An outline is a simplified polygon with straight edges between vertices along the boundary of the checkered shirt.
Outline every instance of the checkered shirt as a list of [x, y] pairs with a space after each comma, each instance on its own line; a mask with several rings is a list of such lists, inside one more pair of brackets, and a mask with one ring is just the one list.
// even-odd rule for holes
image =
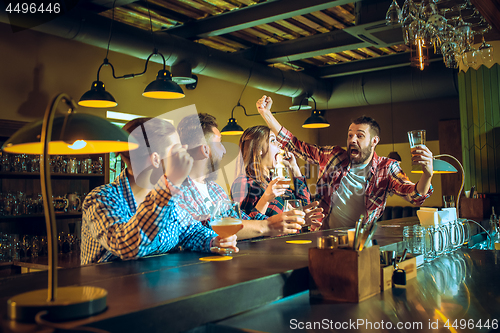
[[[188, 176], [180, 187], [180, 200], [178, 201], [180, 206], [191, 214], [194, 219], [200, 221], [205, 226], [210, 226], [210, 217], [212, 214], [212, 208], [204, 202], [204, 198], [191, 178]], [[211, 181], [207, 183], [208, 193], [215, 206], [220, 200], [229, 200], [229, 198], [221, 186], [220, 186], [215, 182]], [[241, 214], [242, 220], [248, 220], [252, 219], [259, 220], [263, 220], [268, 219], [266, 215], [260, 213], [256, 210], [252, 211], [252, 217], [247, 214], [242, 210]]]
[[[366, 222], [375, 221], [382, 215], [386, 205], [387, 195], [395, 194], [415, 205], [421, 205], [433, 192], [432, 186], [425, 195], [419, 194], [416, 189], [416, 184], [412, 183], [404, 173], [397, 161], [384, 157], [379, 157], [375, 152], [371, 162], [371, 167], [367, 179], [365, 190]], [[282, 127], [277, 137], [278, 142], [284, 147], [310, 163], [319, 165], [319, 171], [317, 187], [318, 193], [321, 197], [320, 206], [326, 212], [330, 212], [332, 195], [338, 188], [342, 179], [350, 169], [350, 161], [347, 151], [338, 146], [320, 146], [309, 144], [299, 140], [289, 131]]]
[[195, 251], [209, 251], [211, 240], [218, 235], [210, 229], [204, 227], [177, 204], [180, 196], [171, 194], [179, 190], [168, 183], [164, 175], [141, 204], [137, 205], [128, 180], [125, 169], [113, 182], [96, 188], [87, 195], [83, 205], [82, 238], [81, 264], [86, 264], [98, 262], [104, 262], [118, 258], [124, 259], [142, 257], [152, 254], [159, 254], [168, 252], [180, 246], [184, 249]]
[[[254, 179], [243, 175], [241, 175], [236, 178], [231, 187], [231, 197], [236, 201], [240, 202], [241, 208], [251, 216], [257, 203], [264, 193], [266, 189], [265, 187]], [[286, 199], [300, 199], [303, 206], [308, 205], [311, 201], [310, 193], [304, 177], [295, 177], [294, 182], [295, 190], [287, 189], [284, 195], [275, 198], [268, 206], [265, 213], [266, 216], [272, 216], [283, 212], [284, 205]]]

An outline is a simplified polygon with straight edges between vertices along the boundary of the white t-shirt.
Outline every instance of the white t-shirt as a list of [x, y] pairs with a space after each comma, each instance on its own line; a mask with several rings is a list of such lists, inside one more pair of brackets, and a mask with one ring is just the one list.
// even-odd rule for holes
[[330, 214], [328, 218], [328, 224], [329, 228], [348, 227], [354, 227], [361, 214], [365, 214], [366, 209], [365, 202], [365, 190], [368, 173], [370, 169], [370, 164], [364, 164], [355, 167], [351, 167], [345, 176], [341, 180], [340, 185], [336, 191], [332, 194], [332, 202]]
[[211, 199], [208, 191], [208, 187], [206, 183], [200, 183], [196, 181], [193, 180], [193, 182], [196, 186], [200, 193], [206, 206], [207, 210], [207, 211], [212, 212], [215, 207], [214, 203]]

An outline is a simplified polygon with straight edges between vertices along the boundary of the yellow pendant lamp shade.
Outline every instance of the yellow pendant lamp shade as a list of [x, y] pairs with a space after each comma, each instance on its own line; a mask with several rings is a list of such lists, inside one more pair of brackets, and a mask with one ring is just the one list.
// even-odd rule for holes
[[176, 83], [172, 81], [172, 77], [169, 71], [165, 70], [160, 70], [155, 81], [151, 82], [145, 89], [142, 95], [149, 98], [162, 99], [177, 99], [185, 97], [185, 95], [181, 87]]
[[103, 81], [93, 81], [92, 85], [90, 90], [83, 94], [78, 103], [78, 105], [86, 107], [101, 108], [107, 108], [114, 107], [118, 104], [110, 93], [105, 90]]

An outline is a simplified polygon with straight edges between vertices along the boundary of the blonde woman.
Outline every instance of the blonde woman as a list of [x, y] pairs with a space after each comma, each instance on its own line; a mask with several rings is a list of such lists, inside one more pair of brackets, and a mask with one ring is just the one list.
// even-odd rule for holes
[[231, 187], [231, 195], [234, 200], [240, 202], [241, 207], [247, 214], [251, 215], [254, 208], [266, 216], [272, 216], [283, 212], [286, 199], [300, 199], [305, 210], [306, 216], [306, 223], [318, 227], [322, 224], [316, 220], [322, 217], [321, 209], [317, 207], [318, 202], [311, 203], [311, 196], [305, 179], [302, 175], [293, 155], [289, 153], [283, 161], [293, 175], [294, 181], [294, 187], [293, 191], [288, 185], [282, 185], [278, 183], [278, 178], [271, 180], [270, 169], [275, 168], [280, 150], [275, 134], [266, 126], [255, 126], [245, 130], [240, 139], [240, 160], [239, 173]]

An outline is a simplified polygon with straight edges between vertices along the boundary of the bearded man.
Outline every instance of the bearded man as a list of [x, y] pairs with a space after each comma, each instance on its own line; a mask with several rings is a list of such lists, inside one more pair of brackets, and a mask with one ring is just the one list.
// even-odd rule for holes
[[276, 136], [282, 147], [295, 154], [310, 163], [319, 165], [318, 188], [318, 193], [321, 197], [320, 206], [328, 215], [323, 222], [322, 229], [341, 227], [353, 227], [361, 215], [365, 215], [365, 222], [374, 222], [382, 215], [386, 205], [387, 195], [395, 194], [415, 205], [421, 205], [433, 192], [431, 181], [433, 173], [432, 153], [426, 146], [419, 146], [412, 150], [412, 163], [422, 165], [423, 174], [417, 184], [412, 183], [404, 173], [396, 160], [378, 156], [375, 152], [375, 147], [380, 141], [380, 128], [377, 122], [372, 118], [363, 116], [353, 120], [349, 127], [346, 150], [339, 146], [325, 146], [321, 147], [300, 141], [289, 131], [282, 127], [271, 112], [272, 99], [264, 95], [256, 104], [258, 111]]

